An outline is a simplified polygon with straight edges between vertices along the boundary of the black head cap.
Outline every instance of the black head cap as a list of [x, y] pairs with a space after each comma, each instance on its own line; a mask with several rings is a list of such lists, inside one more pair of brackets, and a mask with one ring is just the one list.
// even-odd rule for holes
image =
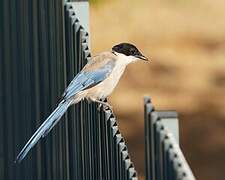
[[118, 53], [121, 53], [127, 56], [134, 56], [138, 58], [143, 60], [147, 60], [147, 58], [143, 55], [141, 53], [135, 46], [129, 43], [121, 43], [117, 45], [115, 45], [112, 49], [112, 50]]

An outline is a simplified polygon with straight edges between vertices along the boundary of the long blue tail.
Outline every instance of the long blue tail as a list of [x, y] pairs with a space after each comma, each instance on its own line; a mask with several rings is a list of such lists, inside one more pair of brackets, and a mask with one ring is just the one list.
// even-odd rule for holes
[[36, 131], [33, 135], [29, 140], [21, 151], [16, 158], [15, 163], [20, 162], [23, 160], [23, 159], [34, 145], [36, 144], [41, 137], [45, 137], [50, 131], [58, 122], [69, 107], [71, 105], [72, 101], [66, 100], [68, 101], [61, 101], [58, 106], [50, 115], [42, 124]]

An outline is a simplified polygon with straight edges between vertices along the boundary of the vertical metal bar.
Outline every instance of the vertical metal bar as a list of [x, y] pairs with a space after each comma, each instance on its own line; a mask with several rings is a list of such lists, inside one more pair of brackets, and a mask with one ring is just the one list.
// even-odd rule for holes
[[[9, 138], [13, 136], [12, 134], [9, 134], [9, 136], [7, 131], [9, 131], [9, 133], [12, 133], [10, 128], [9, 125], [12, 117], [10, 117], [11, 113], [11, 112], [8, 111], [10, 107], [9, 102], [10, 104], [10, 97], [8, 93], [10, 93], [10, 76], [10, 72], [8, 66], [9, 68], [11, 58], [10, 49], [10, 43], [9, 45], [10, 39], [10, 28], [9, 19], [5, 18], [4, 20], [3, 18], [3, 40], [4, 44], [3, 51], [3, 57], [4, 59], [2, 63], [3, 71], [4, 77], [3, 75], [4, 80], [3, 93], [4, 93], [3, 98], [4, 107], [3, 118], [5, 119], [4, 128], [5, 126], [4, 133], [4, 137], [5, 143], [4, 141], [5, 146], [3, 147], [5, 147], [3, 152], [5, 157], [5, 165], [4, 170], [5, 178], [9, 179], [13, 179], [9, 177], [12, 176], [12, 175], [9, 168], [9, 159], [11, 159], [10, 154], [10, 143]], [[4, 2], [3, 7], [3, 17], [9, 17], [10, 19], [9, 10], [10, 6], [9, 2]]]
[[160, 156], [161, 147], [160, 144], [161, 146], [160, 141], [160, 137], [161, 129], [162, 131], [164, 127], [158, 122], [156, 122], [155, 125], [155, 149], [156, 165], [156, 179], [161, 180], [164, 178], [161, 175], [162, 166]]
[[145, 115], [144, 113], [145, 125], [145, 176], [146, 180], [154, 179], [153, 178], [153, 167], [154, 163], [152, 157], [152, 150], [151, 141], [152, 143], [151, 136], [152, 138], [151, 134], [152, 130], [151, 129], [151, 114], [154, 110], [154, 108], [151, 102], [150, 98], [146, 97], [144, 99], [144, 109]]
[[[0, 25], [1, 23], [0, 30], [0, 90], [1, 88], [0, 95], [0, 130], [0, 142], [5, 144], [4, 141], [4, 123], [3, 119], [5, 119], [3, 113], [4, 113], [3, 108], [4, 104], [4, 97], [3, 99], [4, 91], [3, 93], [4, 89], [3, 87], [4, 83], [4, 78], [3, 69], [1, 65], [3, 65], [3, 50], [4, 46], [3, 37], [3, 3], [4, 2], [0, 3]], [[5, 167], [4, 163], [5, 159], [4, 152], [4, 146], [0, 146], [0, 170], [1, 168], [0, 174], [0, 178], [5, 179]]]

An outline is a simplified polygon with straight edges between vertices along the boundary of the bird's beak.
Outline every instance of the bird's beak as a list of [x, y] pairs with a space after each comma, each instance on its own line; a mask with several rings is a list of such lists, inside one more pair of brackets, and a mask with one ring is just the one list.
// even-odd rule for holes
[[143, 55], [137, 55], [136, 57], [142, 60], [147, 61], [148, 61], [148, 58]]

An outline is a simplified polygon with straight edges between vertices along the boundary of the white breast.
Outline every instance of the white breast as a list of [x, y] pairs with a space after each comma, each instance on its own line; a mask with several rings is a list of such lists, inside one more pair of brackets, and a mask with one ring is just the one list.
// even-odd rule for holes
[[116, 64], [114, 68], [109, 77], [102, 82], [95, 86], [87, 90], [86, 95], [87, 98], [96, 99], [103, 99], [109, 96], [112, 92], [116, 86], [120, 79], [126, 67], [127, 63], [122, 59], [121, 60], [117, 60]]

